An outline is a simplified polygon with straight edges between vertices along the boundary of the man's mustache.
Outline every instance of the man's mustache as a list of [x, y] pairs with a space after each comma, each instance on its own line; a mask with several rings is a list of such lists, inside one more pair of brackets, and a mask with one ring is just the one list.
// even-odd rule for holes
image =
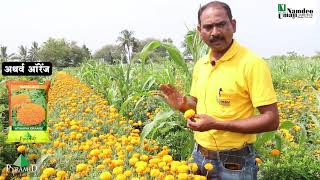
[[210, 36], [209, 39], [210, 43], [212, 43], [220, 40], [224, 40], [224, 37], [222, 36]]

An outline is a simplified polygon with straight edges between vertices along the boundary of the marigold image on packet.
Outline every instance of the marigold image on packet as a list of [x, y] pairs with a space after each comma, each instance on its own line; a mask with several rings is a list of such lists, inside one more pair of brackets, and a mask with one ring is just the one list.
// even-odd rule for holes
[[6, 85], [8, 89], [9, 113], [9, 129], [6, 141], [6, 143], [43, 143], [50, 142], [49, 134], [47, 124], [47, 109], [48, 93], [50, 86], [50, 81], [46, 81], [42, 84], [40, 84], [36, 81], [7, 81]]

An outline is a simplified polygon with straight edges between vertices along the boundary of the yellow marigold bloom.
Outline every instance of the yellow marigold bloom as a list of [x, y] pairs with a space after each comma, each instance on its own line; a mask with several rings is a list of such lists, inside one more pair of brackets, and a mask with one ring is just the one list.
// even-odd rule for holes
[[190, 163], [189, 165], [190, 169], [192, 172], [196, 172], [198, 169], [198, 165], [195, 163]]
[[116, 180], [126, 180], [127, 178], [125, 175], [121, 174], [120, 174], [116, 176]]
[[128, 177], [130, 177], [132, 175], [132, 171], [130, 170], [126, 170], [123, 174]]
[[178, 180], [187, 180], [188, 178], [188, 174], [186, 173], [181, 173], [179, 174], [178, 175]]
[[18, 152], [23, 153], [25, 152], [26, 148], [26, 146], [22, 145], [20, 145], [17, 149]]
[[134, 147], [132, 145], [128, 145], [127, 147], [126, 145], [126, 149], [129, 153], [130, 152], [132, 151]]
[[146, 163], [148, 162], [142, 161], [138, 161], [135, 165], [135, 167], [141, 167], [146, 168], [148, 164]]
[[166, 175], [165, 178], [165, 180], [175, 180], [175, 177], [172, 175]]
[[178, 172], [181, 173], [187, 173], [189, 169], [190, 168], [186, 165], [182, 165], [178, 166]]
[[300, 126], [296, 125], [292, 128], [297, 132], [299, 132], [301, 128]]
[[140, 159], [144, 161], [148, 161], [149, 159], [150, 158], [146, 155], [142, 155]]
[[190, 119], [191, 118], [195, 115], [195, 111], [192, 109], [188, 109], [190, 110], [185, 111], [184, 116], [186, 119]]
[[145, 169], [146, 168], [144, 168], [140, 166], [136, 168], [136, 172], [139, 174], [143, 174], [143, 173]]
[[114, 173], [112, 174], [118, 175], [123, 173], [123, 167], [121, 166], [117, 167], [115, 167], [112, 172]]
[[106, 171], [102, 173], [101, 172], [100, 179], [101, 180], [111, 180], [112, 178], [112, 176], [110, 172]]
[[105, 165], [101, 164], [97, 166], [97, 169], [101, 170], [105, 169]]
[[159, 168], [164, 168], [162, 167], [166, 166], [166, 162], [161, 161], [161, 162], [158, 163]]
[[255, 158], [257, 164], [263, 163], [261, 162], [263, 161], [259, 158]]
[[100, 150], [96, 149], [94, 149], [90, 151], [89, 156], [98, 156], [100, 154]]
[[56, 174], [56, 172], [54, 168], [47, 168], [45, 169], [44, 169], [42, 173], [48, 176], [48, 177], [52, 176]]
[[171, 158], [173, 157], [169, 155], [165, 155], [164, 157], [163, 155], [163, 161], [165, 161], [167, 163], [171, 162], [173, 159]]
[[208, 179], [204, 176], [196, 175], [194, 176], [194, 180], [206, 180]]
[[210, 163], [206, 163], [204, 166], [205, 169], [209, 171], [210, 171], [215, 167]]
[[133, 166], [139, 161], [139, 159], [135, 157], [133, 157], [129, 159], [129, 164]]
[[153, 177], [158, 177], [160, 174], [160, 170], [158, 169], [152, 169], [150, 172], [150, 176]]
[[79, 164], [76, 166], [76, 172], [81, 172], [87, 170], [87, 165], [83, 163]]
[[67, 175], [65, 171], [61, 170], [59, 170], [58, 172], [57, 170], [56, 176], [59, 177], [63, 178]]

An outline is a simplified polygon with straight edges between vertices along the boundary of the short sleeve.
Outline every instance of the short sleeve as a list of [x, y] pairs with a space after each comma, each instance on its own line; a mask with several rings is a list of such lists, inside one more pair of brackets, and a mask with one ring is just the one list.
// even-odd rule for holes
[[271, 75], [271, 73], [267, 64], [263, 59], [258, 59], [249, 63], [246, 69], [246, 76], [248, 89], [253, 106], [256, 107], [272, 104], [276, 102], [277, 102], [276, 94], [273, 85]]

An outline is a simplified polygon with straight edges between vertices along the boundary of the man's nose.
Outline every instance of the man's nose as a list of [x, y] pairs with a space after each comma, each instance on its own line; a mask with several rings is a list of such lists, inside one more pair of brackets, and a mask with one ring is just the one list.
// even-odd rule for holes
[[211, 36], [215, 36], [220, 34], [220, 32], [219, 28], [218, 28], [214, 26], [212, 29], [211, 34]]

